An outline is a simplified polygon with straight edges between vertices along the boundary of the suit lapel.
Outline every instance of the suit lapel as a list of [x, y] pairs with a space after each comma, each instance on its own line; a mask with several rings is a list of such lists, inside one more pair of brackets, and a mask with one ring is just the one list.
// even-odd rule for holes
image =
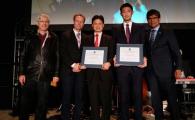
[[81, 48], [86, 40], [86, 38], [82, 33], [81, 31], [81, 43], [80, 48]]
[[[136, 27], [134, 23], [132, 23], [132, 25], [130, 33], [131, 33], [130, 38], [130, 44], [133, 43], [134, 39], [133, 41], [133, 37], [136, 31], [135, 32], [136, 28], [135, 30]], [[127, 41], [125, 33], [125, 29], [122, 23], [121, 26], [121, 32], [122, 40], [125, 40], [122, 42], [127, 43]]]
[[145, 36], [146, 40], [146, 47], [147, 45], [149, 49], [153, 49], [152, 48], [150, 41], [150, 29], [147, 29], [146, 32]]
[[106, 45], [105, 44], [105, 38], [103, 32], [102, 34], [99, 47]]
[[158, 40], [160, 40], [162, 33], [162, 29], [159, 28], [159, 30], [157, 32], [154, 43], [153, 42], [153, 46], [157, 44], [157, 43], [161, 41]]
[[149, 42], [150, 34], [150, 30], [148, 30], [150, 29], [146, 30], [146, 37], [149, 44], [150, 40]]
[[90, 35], [88, 45], [94, 47], [95, 47], [94, 42], [94, 35]]
[[121, 34], [123, 43], [128, 43], [125, 41], [127, 41], [125, 33], [125, 30], [123, 29], [125, 29], [123, 25], [124, 24], [121, 24], [120, 28], [121, 32], [120, 30]]
[[133, 38], [135, 37], [133, 37], [136, 31], [136, 29], [134, 28], [136, 28], [134, 23], [132, 23], [131, 32], [131, 34], [130, 43], [134, 43], [134, 39]]
[[77, 39], [74, 33], [74, 31], [72, 31], [71, 36], [72, 39], [73, 37], [72, 41], [74, 46], [75, 46], [79, 49], [77, 42]]

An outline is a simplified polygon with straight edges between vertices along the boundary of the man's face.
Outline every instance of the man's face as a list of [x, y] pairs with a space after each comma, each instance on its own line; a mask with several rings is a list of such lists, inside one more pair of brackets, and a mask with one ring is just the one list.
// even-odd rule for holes
[[84, 24], [84, 18], [81, 16], [76, 16], [74, 20], [74, 30], [75, 28], [78, 32], [79, 31], [83, 28]]
[[93, 21], [92, 26], [93, 30], [96, 32], [102, 32], [104, 27], [104, 23], [99, 19], [97, 19]]
[[159, 16], [154, 15], [150, 15], [152, 16], [149, 16], [148, 20], [147, 18], [148, 24], [151, 28], [155, 28], [155, 27], [159, 26], [160, 22], [160, 18], [157, 17]]
[[131, 19], [133, 12], [131, 9], [132, 8], [126, 7], [124, 7], [121, 12], [121, 16], [123, 17], [124, 22], [129, 22]]
[[39, 30], [42, 31], [47, 31], [49, 26], [49, 21], [47, 17], [42, 17], [44, 16], [40, 17], [40, 19], [38, 21], [37, 25]]

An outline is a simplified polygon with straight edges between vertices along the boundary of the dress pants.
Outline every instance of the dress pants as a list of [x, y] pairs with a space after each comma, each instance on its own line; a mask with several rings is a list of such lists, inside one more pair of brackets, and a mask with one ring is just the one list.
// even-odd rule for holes
[[167, 99], [168, 105], [171, 115], [171, 120], [179, 120], [179, 111], [177, 101], [176, 87], [174, 82], [175, 81], [170, 78], [164, 77], [157, 77], [152, 68], [148, 73], [147, 71], [147, 77], [149, 84], [149, 85], [151, 92], [152, 104], [154, 108], [155, 114], [155, 119], [158, 120], [163, 120], [163, 106], [162, 102], [164, 97]]
[[[129, 110], [130, 102], [132, 102], [134, 103], [135, 115], [135, 119], [138, 120], [142, 120], [142, 86], [143, 74], [143, 70], [139, 68], [135, 67], [131, 67], [121, 66], [117, 68], [117, 78], [119, 86], [119, 94], [120, 102], [119, 106], [120, 112], [120, 119], [123, 120], [129, 120], [130, 114], [129, 115]], [[130, 87], [133, 86], [133, 100], [135, 101], [130, 101], [130, 94], [131, 91]], [[130, 85], [130, 83], [133, 83], [133, 85]]]
[[[91, 78], [88, 82], [89, 95], [91, 107], [91, 115], [90, 120], [110, 120], [111, 108], [111, 94], [112, 80], [110, 79], [103, 79], [101, 78], [106, 76], [101, 76], [98, 70], [96, 71], [95, 72], [93, 78]], [[100, 107], [102, 107], [102, 114], [100, 118], [100, 115]]]
[[[70, 72], [72, 73], [65, 73], [61, 75], [62, 87], [63, 96], [62, 97], [62, 112], [61, 117], [62, 115], [62, 120], [69, 120], [71, 118], [70, 114], [70, 110], [71, 104], [74, 104], [73, 119], [74, 120], [80, 120], [80, 116], [83, 105], [82, 97], [83, 95], [84, 77], [84, 72], [76, 73]], [[72, 100], [73, 98], [73, 102]]]
[[50, 81], [45, 81], [27, 80], [24, 86], [22, 86], [21, 93], [21, 102], [19, 116], [19, 120], [27, 120], [29, 119], [29, 115], [30, 111], [29, 112], [30, 106], [35, 105], [35, 120], [46, 120], [47, 107], [48, 99], [48, 95], [50, 83]]

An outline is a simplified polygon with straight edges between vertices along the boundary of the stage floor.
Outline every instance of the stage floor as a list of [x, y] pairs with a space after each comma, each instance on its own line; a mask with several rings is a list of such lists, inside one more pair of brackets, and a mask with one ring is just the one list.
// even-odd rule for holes
[[[0, 120], [18, 120], [18, 116], [13, 116], [12, 114], [12, 110], [0, 110]], [[61, 114], [59, 110], [58, 112], [58, 110], [54, 108], [55, 109], [50, 109], [48, 112], [47, 116], [48, 120], [60, 120], [59, 117], [60, 119], [60, 114]], [[191, 115], [190, 115], [187, 117], [181, 118], [181, 120], [195, 120], [195, 113]], [[154, 116], [149, 115], [145, 115], [144, 120], [155, 120]], [[112, 114], [111, 117], [111, 119], [109, 120], [119, 120], [116, 114]], [[31, 115], [29, 120], [34, 120], [34, 115]], [[164, 120], [171, 120], [168, 115]], [[83, 120], [89, 120], [88, 117], [84, 117], [86, 118], [80, 119]], [[129, 120], [133, 120], [135, 119], [131, 119]]]
[[[0, 120], [18, 120], [18, 116], [13, 116], [12, 114], [12, 110], [0, 110]], [[61, 120], [59, 119], [58, 119], [61, 113], [56, 109], [50, 109], [48, 112], [47, 116], [48, 120]], [[110, 120], [118, 120], [118, 119], [117, 115], [113, 115], [112, 113], [111, 118]], [[34, 120], [34, 115], [31, 115], [29, 120]], [[145, 120], [153, 120], [155, 119], [151, 119], [153, 118], [148, 116], [148, 119]], [[86, 117], [81, 120], [88, 120], [88, 117]], [[132, 120], [134, 119], [129, 119]]]
[[[10, 114], [12, 114], [12, 110], [0, 110], [0, 120], [18, 120], [18, 116], [14, 116]], [[56, 109], [51, 109], [53, 110], [49, 110], [47, 116], [47, 118], [52, 118], [54, 116], [59, 116], [60, 114], [60, 112], [57, 112]], [[34, 120], [34, 116], [32, 115], [31, 115], [29, 120]]]

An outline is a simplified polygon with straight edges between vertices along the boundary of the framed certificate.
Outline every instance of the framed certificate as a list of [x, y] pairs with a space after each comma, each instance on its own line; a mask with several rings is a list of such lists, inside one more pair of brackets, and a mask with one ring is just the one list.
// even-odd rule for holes
[[88, 68], [101, 68], [103, 63], [105, 63], [107, 60], [107, 54], [108, 48], [106, 47], [83, 47], [82, 55], [81, 64], [84, 65]]
[[136, 66], [142, 64], [143, 64], [143, 44], [117, 44], [116, 59], [116, 63], [122, 66]]

